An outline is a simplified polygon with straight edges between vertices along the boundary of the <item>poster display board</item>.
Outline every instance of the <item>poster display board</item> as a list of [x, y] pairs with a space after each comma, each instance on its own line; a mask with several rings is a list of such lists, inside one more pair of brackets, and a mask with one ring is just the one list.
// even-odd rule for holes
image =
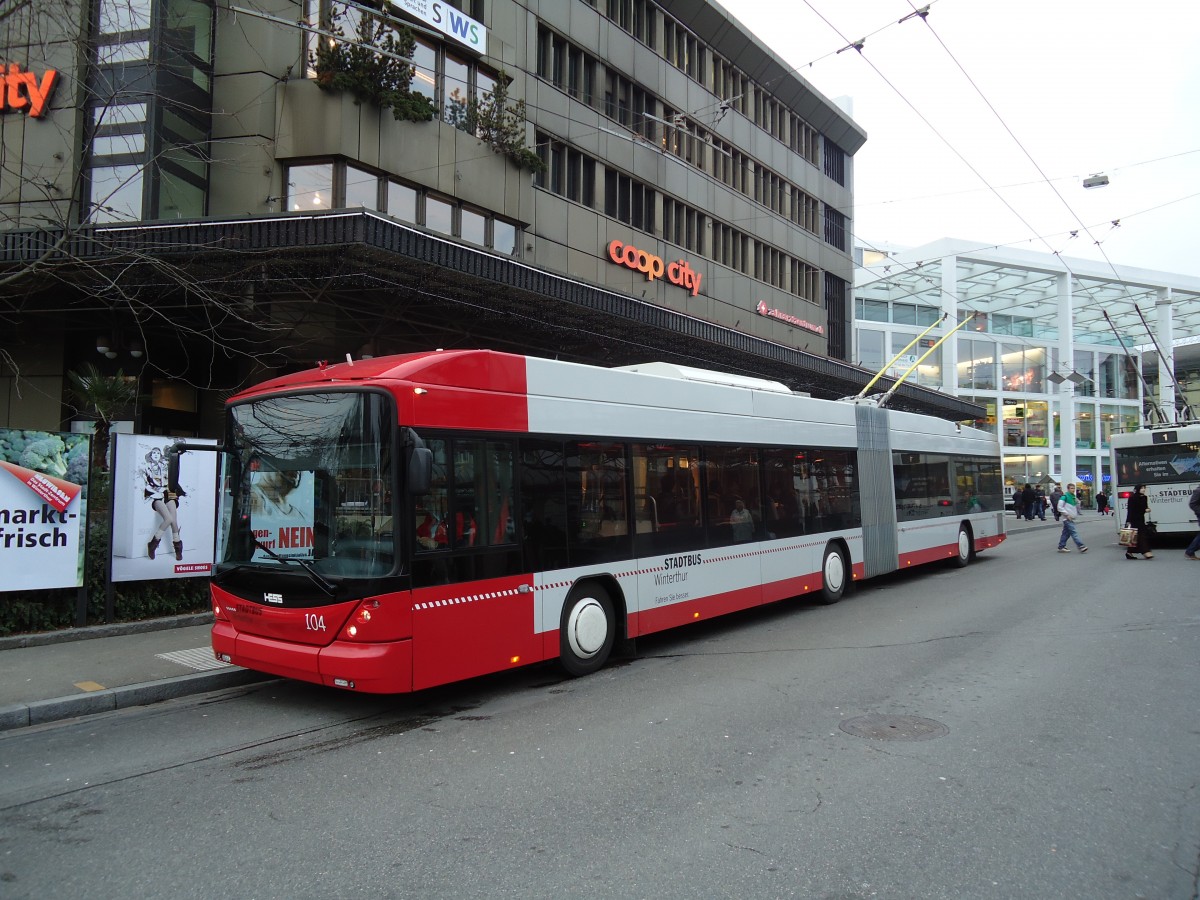
[[[146, 435], [120, 434], [116, 436], [112, 509], [112, 578], [113, 582], [210, 575], [214, 554], [218, 453], [187, 450], [177, 455], [175, 466], [170, 463], [169, 448], [185, 439]], [[186, 444], [217, 444], [211, 440], [186, 439]]]
[[81, 587], [83, 583], [86, 542], [87, 490], [91, 435], [14, 429], [0, 429], [0, 591]]

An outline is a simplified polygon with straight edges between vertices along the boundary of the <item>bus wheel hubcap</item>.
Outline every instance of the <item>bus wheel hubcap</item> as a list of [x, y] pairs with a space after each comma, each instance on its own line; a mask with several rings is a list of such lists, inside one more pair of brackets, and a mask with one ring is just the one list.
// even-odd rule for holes
[[835, 552], [830, 554], [827, 558], [825, 566], [825, 581], [827, 586], [830, 590], [835, 592], [841, 589], [845, 575], [843, 561], [841, 555]]
[[573, 651], [580, 657], [589, 657], [594, 655], [604, 646], [608, 630], [607, 617], [601, 604], [594, 599], [588, 598], [583, 600], [572, 609], [568, 621], [568, 640]]

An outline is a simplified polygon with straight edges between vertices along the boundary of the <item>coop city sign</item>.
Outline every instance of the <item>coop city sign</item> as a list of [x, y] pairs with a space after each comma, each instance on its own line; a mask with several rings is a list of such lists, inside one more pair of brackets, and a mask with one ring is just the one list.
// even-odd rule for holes
[[686, 260], [679, 260], [668, 264], [660, 257], [614, 239], [608, 246], [609, 257], [613, 262], [644, 273], [648, 281], [652, 281], [665, 275], [670, 282], [690, 290], [693, 296], [697, 296], [703, 274], [692, 269]]
[[22, 71], [18, 63], [11, 63], [6, 66], [0, 66], [0, 112], [19, 111], [25, 110], [31, 118], [39, 118], [44, 116], [49, 99], [58, 80], [58, 72], [54, 69], [48, 69], [39, 77], [32, 71]]

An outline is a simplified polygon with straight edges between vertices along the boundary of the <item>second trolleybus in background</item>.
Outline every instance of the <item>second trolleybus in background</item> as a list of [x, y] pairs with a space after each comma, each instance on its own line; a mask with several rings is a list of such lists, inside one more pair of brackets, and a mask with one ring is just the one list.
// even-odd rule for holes
[[1133, 432], [1113, 434], [1110, 439], [1112, 459], [1112, 492], [1115, 524], [1119, 527], [1124, 521], [1128, 498], [1138, 484], [1145, 484], [1151, 518], [1160, 533], [1194, 533], [1199, 526], [1187, 502], [1200, 480], [1200, 421], [1150, 426]]
[[965, 566], [975, 553], [1004, 541], [1001, 463], [996, 435], [870, 404], [812, 400], [776, 383], [654, 364], [620, 371], [485, 351], [440, 351], [344, 363], [277, 378], [229, 400], [223, 526], [212, 582], [214, 651], [220, 658], [250, 669], [364, 692], [406, 692], [554, 658], [574, 675], [602, 667], [615, 643], [730, 612], [810, 593], [829, 603], [840, 598], [852, 581], [942, 559]]

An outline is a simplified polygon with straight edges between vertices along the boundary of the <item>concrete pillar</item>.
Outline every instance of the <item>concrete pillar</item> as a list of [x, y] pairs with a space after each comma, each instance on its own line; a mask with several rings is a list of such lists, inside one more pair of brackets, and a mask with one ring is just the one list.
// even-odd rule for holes
[[1159, 395], [1158, 400], [1160, 407], [1172, 423], [1178, 420], [1173, 374], [1174, 370], [1172, 301], [1171, 288], [1156, 288], [1156, 340], [1162, 352], [1162, 358], [1157, 355]]
[[[958, 325], [957, 266], [957, 256], [950, 256], [941, 259], [941, 285], [943, 310], [950, 315], [944, 325], [946, 332]], [[942, 390], [950, 396], [958, 396], [957, 374], [958, 354], [957, 349], [959, 337], [966, 335], [972, 330], [969, 324], [964, 329], [945, 341], [941, 346], [942, 364]]]
[[[1075, 448], [1076, 442], [1074, 383], [1066, 379], [1059, 385], [1060, 439], [1061, 472], [1064, 491], [1067, 483], [1075, 482], [1077, 477]], [[1057, 289], [1059, 336], [1059, 374], [1066, 376], [1074, 372], [1072, 288], [1072, 277], [1070, 273], [1060, 273], [1057, 277]]]

